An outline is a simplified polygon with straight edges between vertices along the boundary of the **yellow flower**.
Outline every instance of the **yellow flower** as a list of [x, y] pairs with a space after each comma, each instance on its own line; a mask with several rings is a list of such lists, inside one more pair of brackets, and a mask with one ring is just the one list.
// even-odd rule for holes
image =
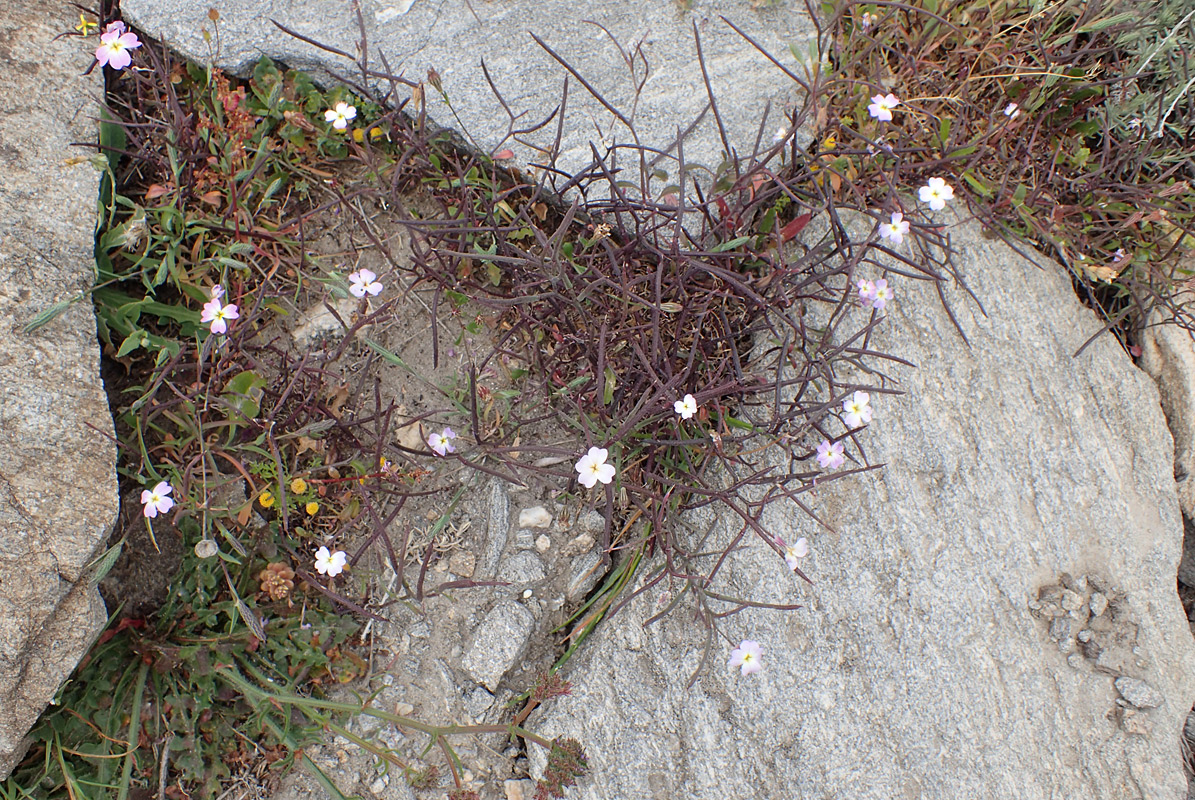
[[315, 501], [311, 501], [306, 504], [305, 509], [309, 516], [314, 516], [318, 512], [319, 508], [319, 504]]
[[268, 489], [260, 494], [258, 500], [262, 507], [269, 508], [274, 505], [275, 499], [272, 493]]
[[90, 29], [99, 27], [98, 23], [87, 20], [83, 13], [80, 13], [79, 20], [80, 18], [80, 24], [74, 28], [80, 32], [85, 36], [89, 34]]
[[308, 487], [304, 479], [300, 478], [294, 478], [290, 484], [290, 489], [293, 494], [304, 494], [307, 490]]

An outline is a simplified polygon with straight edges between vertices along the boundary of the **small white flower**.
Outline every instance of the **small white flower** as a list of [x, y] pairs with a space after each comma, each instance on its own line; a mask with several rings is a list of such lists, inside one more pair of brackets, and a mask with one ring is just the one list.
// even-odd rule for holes
[[886, 95], [877, 94], [871, 98], [872, 102], [868, 107], [870, 116], [882, 121], [891, 121], [893, 118], [892, 111], [900, 102], [898, 98], [890, 93]]
[[210, 289], [210, 297], [214, 300], [218, 300], [224, 297], [225, 293], [224, 287], [220, 284], [215, 284]]
[[615, 474], [615, 468], [611, 465], [605, 463], [608, 455], [608, 450], [604, 448], [591, 447], [586, 454], [576, 463], [575, 468], [579, 474], [578, 481], [587, 488], [591, 488], [599, 481], [604, 484], [610, 484]]
[[376, 280], [377, 277], [375, 273], [367, 269], [362, 269], [349, 275], [350, 286], [349, 290], [352, 295], [359, 298], [363, 298], [367, 294], [374, 296], [378, 295], [383, 289], [383, 285]]
[[922, 202], [927, 202], [932, 210], [939, 210], [945, 208], [946, 202], [953, 199], [954, 193], [953, 188], [940, 177], [929, 178], [927, 185], [919, 188], [919, 197]]
[[691, 394], [686, 394], [682, 399], [674, 402], [674, 409], [676, 413], [686, 420], [690, 419], [697, 413], [698, 409], [694, 396]]
[[326, 546], [321, 546], [315, 553], [315, 568], [318, 573], [331, 577], [335, 577], [341, 573], [346, 565], [347, 559], [345, 552], [341, 551], [330, 552]]
[[871, 296], [871, 304], [873, 308], [880, 311], [884, 310], [887, 303], [891, 301], [893, 296], [892, 290], [888, 285], [886, 279], [879, 279], [875, 283], [872, 289]]
[[843, 402], [844, 422], [851, 428], [857, 427], [872, 420], [872, 410], [869, 405], [869, 394], [862, 391], [855, 391], [851, 397]]
[[343, 102], [338, 102], [333, 109], [329, 109], [325, 113], [326, 122], [330, 122], [335, 129], [344, 131], [347, 128], [348, 122], [356, 118], [356, 108]]
[[865, 31], [869, 29], [877, 18], [869, 12], [864, 12], [861, 17], [860, 25], [861, 29]]
[[450, 427], [446, 427], [441, 433], [432, 433], [428, 438], [428, 445], [438, 456], [444, 456], [448, 453], [452, 453], [457, 452], [451, 442], [458, 436]]
[[798, 539], [795, 543], [786, 547], [784, 556], [786, 564], [790, 569], [795, 571], [799, 566], [799, 560], [807, 556], [809, 551], [808, 541], [803, 537]]
[[778, 144], [786, 139], [789, 133], [789, 128], [782, 127], [777, 129], [773, 136], [773, 144]]
[[173, 499], [168, 496], [172, 491], [172, 487], [167, 481], [161, 481], [150, 490], [142, 490], [141, 501], [144, 506], [143, 512], [145, 517], [154, 518], [160, 513], [168, 513], [175, 504]]
[[880, 232], [882, 239], [888, 240], [898, 245], [902, 243], [904, 236], [908, 234], [910, 229], [910, 224], [903, 219], [903, 213], [896, 212], [891, 215], [891, 222], [880, 224]]
[[1017, 104], [1012, 102], [1011, 102], [1004, 108], [1003, 114], [1011, 119], [1015, 119], [1021, 112]]

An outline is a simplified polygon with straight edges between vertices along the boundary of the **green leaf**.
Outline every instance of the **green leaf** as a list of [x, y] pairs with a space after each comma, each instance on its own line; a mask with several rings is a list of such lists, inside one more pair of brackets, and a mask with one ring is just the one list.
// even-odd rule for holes
[[716, 253], [720, 253], [735, 249], [752, 240], [753, 236], [742, 236], [720, 244], [714, 247], [711, 252]]
[[148, 334], [144, 331], [138, 328], [134, 328], [132, 332], [125, 338], [117, 352], [115, 358], [119, 359], [138, 349], [148, 344]]
[[962, 173], [963, 178], [974, 191], [984, 197], [989, 198], [993, 196], [994, 192], [983, 183], [972, 175], [969, 169]]
[[230, 380], [221, 396], [226, 404], [226, 416], [230, 421], [245, 423], [256, 417], [260, 412], [260, 402], [266, 381], [254, 372], [246, 370], [240, 373]]
[[603, 405], [609, 405], [612, 401], [615, 390], [617, 386], [617, 375], [608, 365], [605, 370], [605, 376], [603, 396]]
[[75, 298], [70, 300], [59, 301], [53, 304], [36, 315], [23, 327], [23, 332], [27, 333], [31, 333], [47, 324], [60, 315], [80, 298]]

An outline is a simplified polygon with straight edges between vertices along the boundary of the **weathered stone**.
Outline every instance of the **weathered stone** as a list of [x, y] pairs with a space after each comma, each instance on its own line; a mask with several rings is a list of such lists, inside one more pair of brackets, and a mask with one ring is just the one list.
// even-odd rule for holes
[[[1178, 488], [1179, 501], [1188, 520], [1195, 520], [1195, 340], [1191, 331], [1176, 325], [1165, 323], [1165, 310], [1159, 309], [1154, 312], [1142, 334], [1140, 366], [1157, 382], [1162, 406], [1168, 420], [1170, 430], [1174, 438], [1175, 454], [1174, 472]], [[1185, 558], [1184, 569], [1180, 576], [1188, 585], [1195, 585], [1195, 562]], [[1195, 300], [1195, 296], [1187, 294], [1188, 301]]]
[[573, 560], [570, 565], [568, 582], [566, 586], [566, 598], [571, 601], [580, 599], [587, 595], [594, 587], [602, 576], [602, 558], [597, 552], [590, 551]]
[[551, 525], [552, 519], [551, 514], [542, 506], [535, 507], [521, 510], [519, 516], [518, 524], [520, 528], [545, 528]]
[[494, 574], [509, 536], [510, 526], [509, 496], [503, 481], [495, 479], [491, 484], [489, 504], [487, 511], [487, 532], [480, 564], [478, 568], [480, 574], [487, 577]]
[[0, 117], [0, 157], [5, 177], [0, 182], [0, 778], [5, 777], [23, 750], [23, 736], [84, 653], [105, 620], [104, 607], [85, 570], [112, 529], [118, 506], [112, 420], [101, 380], [94, 312], [86, 297], [34, 333], [22, 330], [35, 314], [91, 289], [94, 271], [93, 242], [99, 174], [87, 159], [95, 152], [71, 146], [71, 142], [95, 142], [95, 99], [103, 89], [100, 70], [83, 78], [94, 53], [73, 37], [58, 37], [72, 25], [69, 6], [46, 0], [3, 4], [4, 68], [0, 73], [0, 95], [10, 99], [9, 110]]
[[521, 588], [527, 584], [540, 582], [545, 578], [546, 574], [543, 562], [534, 552], [524, 551], [516, 554], [505, 560], [499, 574], [499, 578], [510, 583], [516, 587]]
[[478, 627], [464, 655], [462, 665], [472, 678], [494, 692], [502, 678], [520, 657], [534, 625], [534, 617], [522, 604], [509, 600], [501, 600], [489, 612]]
[[[475, 2], [449, 8], [432, 0], [396, 3], [362, 0], [360, 10], [372, 69], [383, 69], [380, 54], [409, 80], [422, 80], [434, 67], [452, 104], [451, 113], [434, 88], [426, 86], [428, 114], [445, 126], [459, 116], [471, 139], [487, 152], [509, 146], [521, 160], [547, 164], [558, 121], [518, 138], [534, 143], [534, 149], [508, 139], [509, 117], [490, 89], [480, 67], [482, 60], [511, 111], [523, 115], [512, 127], [530, 129], [548, 118], [558, 103], [567, 71], [530, 37], [533, 32], [570, 64], [635, 126], [644, 142], [665, 147], [683, 128], [703, 117], [683, 143], [687, 161], [716, 168], [722, 160], [723, 146], [714, 114], [704, 112], [709, 102], [698, 63], [693, 29], [699, 30], [707, 69], [718, 100], [718, 112], [732, 147], [750, 153], [762, 123], [770, 132], [785, 123], [778, 110], [795, 96], [795, 84], [718, 17], [724, 14], [778, 58], [791, 64], [790, 43], [802, 51], [815, 30], [801, 3], [788, 1], [755, 9], [744, 0], [705, 0], [690, 12], [671, 2], [629, 3], [624, 0]], [[356, 53], [363, 33], [354, 8], [340, 0], [241, 0], [220, 5], [220, 46], [213, 56], [219, 65], [244, 74], [264, 54], [299, 68], [326, 66], [339, 73], [360, 78], [351, 61], [334, 57], [279, 30], [272, 20], [313, 39], [349, 53]], [[557, 165], [571, 173], [591, 162], [591, 139], [602, 154], [613, 141], [630, 142], [626, 127], [571, 77]], [[123, 17], [201, 63], [213, 58], [212, 48], [203, 38], [208, 6], [185, 0], [123, 0]], [[676, 179], [675, 164], [665, 157], [657, 166], [672, 174], [659, 188]], [[634, 60], [634, 77], [606, 30]], [[637, 104], [633, 87], [645, 80]], [[624, 153], [619, 160], [625, 165], [636, 160]], [[773, 116], [761, 118], [770, 100]]]
[[[930, 282], [892, 276], [897, 299], [870, 345], [919, 365], [887, 364], [884, 370], [905, 395], [871, 395], [876, 417], [860, 437], [872, 462], [887, 464], [882, 471], [821, 486], [813, 507], [836, 530], [831, 534], [792, 507], [768, 506], [762, 524], [786, 541], [808, 537], [813, 586], [796, 582], [773, 551], [756, 541], [730, 555], [711, 589], [726, 595], [805, 606], [793, 613], [744, 611], [720, 624], [732, 644], [748, 637], [763, 643], [763, 672], [745, 678], [724, 668], [730, 647], [718, 638], [710, 669], [693, 688], [686, 687], [706, 634], [682, 611], [643, 628], [655, 606], [651, 592], [598, 630], [565, 668], [574, 690], [545, 708], [536, 728], [544, 736], [576, 736], [587, 748], [593, 773], [582, 781], [577, 797], [811, 797], [846, 790], [853, 797], [1174, 798], [1187, 791], [1178, 738], [1195, 692], [1195, 651], [1173, 583], [1181, 542], [1181, 517], [1172, 479], [1173, 451], [1154, 386], [1106, 335], [1074, 355], [1100, 324], [1076, 299], [1062, 270], [1035, 266], [970, 223], [950, 228], [961, 274], [983, 304], [986, 315], [952, 283], [942, 287], [970, 344], [957, 335]], [[1136, 642], [1115, 661], [1159, 689], [1159, 707], [1118, 727], [1113, 683], [1096, 669], [1073, 669], [1048, 634], [1049, 622], [1028, 610], [1044, 580], [1099, 566], [1101, 587], [1117, 586], [1115, 607], [1091, 622], [1105, 622], [1116, 642]], [[726, 543], [742, 522], [725, 519], [715, 541]], [[692, 528], [705, 531], [709, 517], [701, 515]]]
[[1115, 680], [1115, 687], [1122, 697], [1136, 708], [1145, 709], [1156, 708], [1164, 702], [1164, 698], [1156, 689], [1146, 682], [1132, 677], [1122, 677]]

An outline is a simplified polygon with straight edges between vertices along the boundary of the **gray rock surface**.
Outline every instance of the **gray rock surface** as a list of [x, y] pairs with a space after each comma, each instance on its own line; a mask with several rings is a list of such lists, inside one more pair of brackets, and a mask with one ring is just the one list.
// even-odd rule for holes
[[[1190, 586], [1195, 586], [1195, 337], [1190, 330], [1165, 322], [1165, 313], [1156, 309], [1142, 335], [1140, 365], [1157, 383], [1162, 404], [1175, 444], [1174, 472], [1177, 485], [1179, 501], [1185, 517], [1188, 534], [1178, 572], [1179, 579]], [[1195, 298], [1188, 294], [1189, 301]]]
[[501, 600], [487, 614], [476, 630], [462, 660], [462, 665], [472, 678], [494, 692], [502, 678], [514, 665], [521, 655], [533, 628], [535, 620], [531, 612], [521, 604], [510, 600]]
[[98, 173], [86, 160], [89, 152], [69, 144], [96, 140], [94, 100], [103, 88], [99, 73], [81, 78], [94, 56], [77, 38], [54, 38], [71, 27], [73, 10], [58, 1], [6, 3], [0, 13], [7, 34], [1, 46], [0, 95], [10, 100], [0, 119], [0, 158], [5, 174], [0, 183], [0, 778], [5, 777], [23, 750], [23, 736], [84, 653], [105, 619], [104, 605], [84, 573], [111, 529], [118, 507], [114, 447], [110, 439], [113, 426], [99, 372], [99, 352], [92, 304], [85, 299], [33, 334], [22, 329], [36, 313], [91, 288]]
[[[601, 628], [567, 665], [573, 691], [532, 720], [541, 734], [574, 736], [584, 744], [593, 768], [576, 797], [797, 798], [1085, 798], [1107, 800], [1182, 798], [1187, 790], [1178, 741], [1195, 692], [1195, 648], [1174, 588], [1183, 527], [1172, 477], [1173, 448], [1153, 385], [1106, 336], [1074, 359], [1072, 355], [1100, 324], [1076, 299], [1061, 270], [1040, 269], [968, 223], [951, 229], [961, 271], [986, 308], [986, 317], [952, 285], [946, 291], [971, 346], [957, 336], [930, 283], [889, 276], [897, 295], [874, 345], [920, 366], [890, 368], [904, 396], [873, 395], [875, 419], [860, 440], [883, 470], [819, 488], [813, 508], [836, 528], [828, 533], [792, 507], [770, 506], [764, 525], [790, 542], [805, 535], [812, 549], [803, 566], [816, 583], [802, 584], [756, 539], [729, 559], [714, 590], [771, 602], [804, 604], [798, 612], [746, 611], [723, 622], [709, 669], [690, 690], [685, 685], [700, 658], [705, 633], [689, 613], [678, 612], [645, 629], [642, 623], [655, 609], [652, 593]], [[1160, 704], [1147, 712], [1121, 708], [1108, 671], [1119, 667], [1160, 691]], [[744, 639], [761, 641], [763, 671], [746, 677], [725, 667], [731, 648]], [[1042, 598], [1076, 629], [1086, 623], [1089, 642], [1053, 636]], [[1114, 664], [1083, 648], [1100, 639], [1131, 644]], [[1102, 595], [1102, 615], [1091, 616], [1092, 592]]]
[[[379, 53], [409, 80], [424, 81], [428, 69], [436, 68], [455, 111], [476, 143], [486, 152], [509, 146], [521, 160], [546, 164], [544, 154], [507, 139], [508, 116], [489, 88], [480, 67], [482, 60], [510, 109], [523, 116], [513, 125], [516, 130], [539, 125], [559, 103], [566, 71], [529, 36], [533, 31], [637, 127], [644, 143], [662, 147], [700, 116], [708, 101], [697, 60], [692, 28], [697, 27], [722, 120], [733, 148], [751, 152], [769, 99], [774, 104], [762, 143], [770, 145], [771, 131], [783, 124], [777, 108], [792, 98], [793, 82], [718, 18], [723, 14], [785, 63], [791, 66], [790, 42], [802, 51], [814, 31], [802, 3], [786, 0], [769, 8], [753, 9], [750, 0], [701, 0], [691, 12], [668, 0], [635, 4], [620, 0], [504, 0], [497, 2], [453, 0], [360, 0], [371, 65], [382, 70]], [[218, 64], [245, 74], [263, 53], [302, 69], [323, 64], [345, 76], [360, 76], [349, 60], [336, 58], [280, 31], [271, 20], [346, 53], [356, 54], [362, 33], [356, 15], [344, 0], [241, 0], [220, 5]], [[212, 48], [202, 40], [209, 5], [183, 0], [123, 0], [123, 17], [203, 64]], [[590, 140], [602, 151], [614, 140], [630, 141], [625, 128], [574, 79], [570, 78], [559, 165], [571, 172], [591, 162]], [[708, 113], [685, 141], [686, 160], [716, 168], [724, 151], [713, 115]], [[427, 107], [433, 120], [459, 129], [446, 105], [429, 85]], [[557, 133], [555, 120], [543, 129], [522, 138], [546, 150]], [[634, 60], [634, 78], [612, 40], [593, 22], [604, 26]], [[645, 81], [636, 107], [634, 85]]]
[[1162, 404], [1175, 442], [1175, 473], [1180, 504], [1187, 518], [1195, 521], [1195, 338], [1190, 330], [1163, 322], [1164, 314], [1156, 310], [1142, 336], [1140, 366], [1157, 382]]

